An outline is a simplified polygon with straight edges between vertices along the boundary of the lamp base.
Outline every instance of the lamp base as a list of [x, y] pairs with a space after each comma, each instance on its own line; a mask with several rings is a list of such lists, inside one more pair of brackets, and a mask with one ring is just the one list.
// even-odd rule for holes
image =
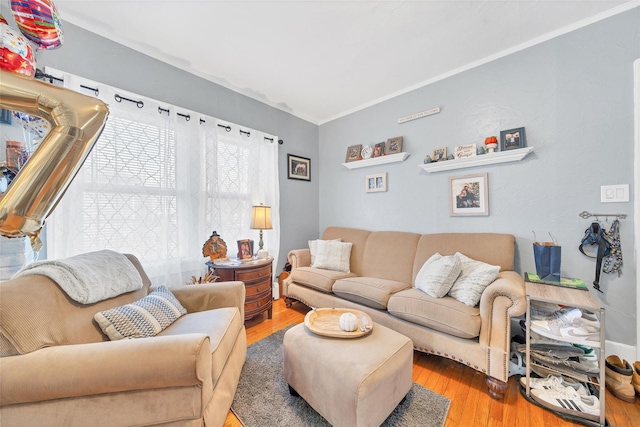
[[265, 249], [259, 249], [257, 253], [257, 259], [264, 259], [268, 257], [269, 255], [268, 251]]

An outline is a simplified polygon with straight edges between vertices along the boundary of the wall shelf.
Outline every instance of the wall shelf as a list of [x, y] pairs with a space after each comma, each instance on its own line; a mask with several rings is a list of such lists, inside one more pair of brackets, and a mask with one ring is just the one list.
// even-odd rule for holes
[[502, 163], [519, 161], [521, 160], [533, 151], [533, 147], [524, 147], [524, 148], [498, 152], [476, 156], [464, 158], [419, 165], [417, 166], [430, 173], [487, 165]]
[[348, 169], [353, 169], [371, 166], [384, 164], [404, 161], [411, 155], [407, 152], [400, 153], [388, 155], [367, 159], [360, 160], [341, 164]]

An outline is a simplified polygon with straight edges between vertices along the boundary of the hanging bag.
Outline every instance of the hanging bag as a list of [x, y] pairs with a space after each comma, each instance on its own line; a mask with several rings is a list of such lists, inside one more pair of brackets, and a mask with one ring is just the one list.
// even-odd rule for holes
[[552, 241], [542, 242], [538, 242], [534, 231], [533, 251], [537, 275], [540, 279], [549, 281], [560, 282], [561, 256], [561, 246], [558, 245], [556, 239], [549, 233]]
[[619, 225], [619, 221], [617, 218], [613, 223], [608, 234], [610, 241], [610, 254], [604, 257], [602, 271], [606, 273], [612, 274], [617, 272], [619, 278], [621, 274], [621, 270], [623, 263], [620, 241]]
[[[605, 230], [603, 230], [599, 222], [593, 222], [585, 232], [585, 234], [579, 246], [579, 251], [590, 258], [596, 258], [596, 268], [595, 279], [593, 283], [595, 289], [601, 292], [599, 285], [600, 272], [602, 267], [602, 262], [604, 258], [610, 254], [611, 248], [611, 242]], [[584, 251], [584, 246], [597, 246], [597, 251], [595, 256], [589, 254]]]

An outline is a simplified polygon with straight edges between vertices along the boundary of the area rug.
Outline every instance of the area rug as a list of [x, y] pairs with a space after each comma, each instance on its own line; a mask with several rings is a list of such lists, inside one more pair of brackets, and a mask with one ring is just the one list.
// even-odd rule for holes
[[[271, 335], [249, 346], [247, 352], [247, 359], [242, 371], [237, 391], [231, 409], [245, 427], [282, 426], [309, 426], [318, 427], [331, 425], [301, 398], [290, 395], [288, 386], [284, 379], [283, 368], [283, 338], [287, 328]], [[446, 419], [450, 403], [449, 399], [414, 383], [404, 402], [399, 405], [382, 425], [386, 427], [416, 427], [442, 427]]]

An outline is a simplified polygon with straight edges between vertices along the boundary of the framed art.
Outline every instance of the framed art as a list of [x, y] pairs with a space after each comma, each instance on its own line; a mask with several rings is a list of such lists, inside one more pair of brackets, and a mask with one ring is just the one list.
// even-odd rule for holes
[[518, 128], [502, 131], [500, 133], [500, 150], [503, 151], [515, 149], [522, 148], [526, 147], [526, 143], [525, 128], [521, 127], [522, 128]]
[[387, 172], [384, 173], [374, 174], [366, 176], [365, 183], [366, 192], [383, 192], [387, 191]]
[[0, 123], [2, 124], [6, 124], [11, 125], [12, 123], [12, 111], [3, 109], [1, 109], [0, 112]]
[[356, 161], [360, 158], [361, 148], [362, 150], [362, 146], [361, 144], [359, 145], [355, 145], [348, 147], [345, 162], [349, 162]]
[[386, 142], [385, 154], [387, 155], [396, 154], [402, 152], [403, 138], [402, 136], [399, 137], [389, 138]]
[[463, 158], [477, 156], [477, 152], [476, 143], [472, 144], [463, 145], [455, 147], [455, 154], [454, 158], [458, 159], [459, 158]]
[[442, 148], [437, 148], [432, 151], [432, 161], [434, 162], [446, 160], [447, 156], [447, 147], [440, 147]]
[[450, 216], [489, 216], [488, 183], [488, 176], [485, 172], [484, 174], [479, 174], [451, 177], [449, 179], [449, 200]]
[[379, 157], [385, 155], [385, 147], [386, 143], [385, 142], [381, 142], [374, 145], [374, 149], [372, 157]]
[[239, 240], [237, 241], [238, 247], [238, 259], [243, 260], [250, 259], [254, 258], [253, 257], [252, 243], [250, 239], [242, 239], [244, 240]]
[[310, 172], [310, 159], [303, 157], [290, 154], [287, 154], [288, 164], [288, 178], [291, 179], [310, 181], [311, 177]]

